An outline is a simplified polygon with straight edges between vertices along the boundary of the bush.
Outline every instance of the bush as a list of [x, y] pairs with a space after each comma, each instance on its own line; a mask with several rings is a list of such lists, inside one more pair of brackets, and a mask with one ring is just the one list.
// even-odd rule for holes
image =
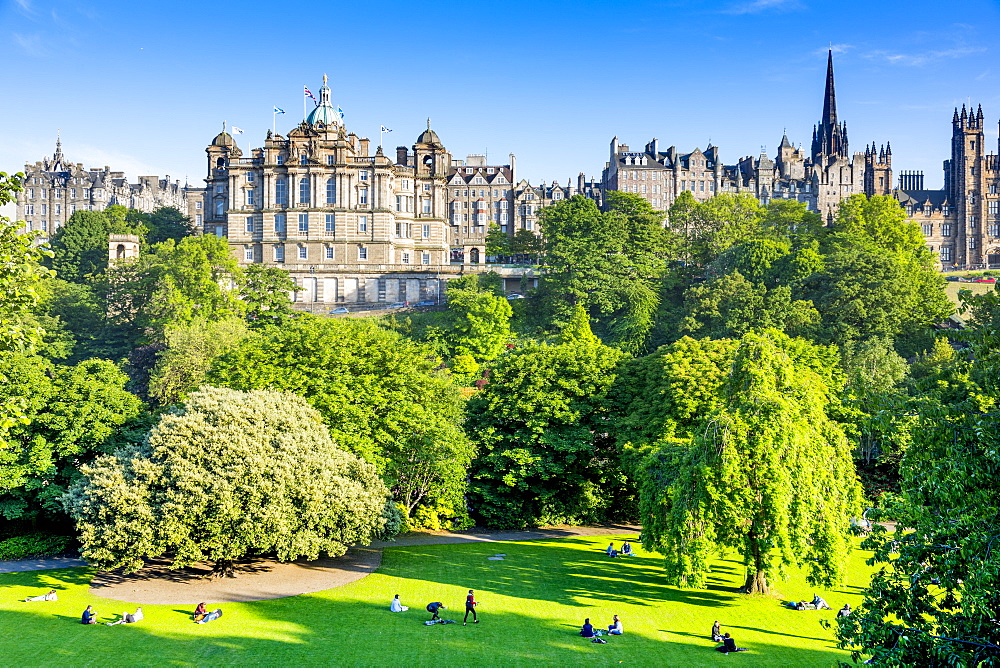
[[75, 542], [74, 538], [66, 536], [57, 536], [35, 533], [10, 538], [0, 541], [0, 560], [12, 560], [53, 556], [66, 553]]

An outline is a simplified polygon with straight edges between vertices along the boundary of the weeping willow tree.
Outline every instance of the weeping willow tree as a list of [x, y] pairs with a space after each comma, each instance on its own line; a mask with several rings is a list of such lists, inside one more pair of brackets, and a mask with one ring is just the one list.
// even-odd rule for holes
[[672, 443], [647, 455], [642, 485], [647, 544], [665, 555], [666, 570], [676, 585], [704, 587], [712, 560], [722, 551], [735, 550], [742, 556], [747, 570], [744, 592], [769, 594], [770, 584], [793, 566], [808, 564], [810, 583], [827, 587], [841, 580], [850, 546], [849, 519], [860, 511], [861, 492], [854, 468], [849, 445], [840, 427], [825, 412], [831, 398], [828, 378], [821, 373], [822, 360], [815, 347], [775, 331], [746, 334], [740, 341], [721, 389], [719, 406], [708, 414], [686, 448]]

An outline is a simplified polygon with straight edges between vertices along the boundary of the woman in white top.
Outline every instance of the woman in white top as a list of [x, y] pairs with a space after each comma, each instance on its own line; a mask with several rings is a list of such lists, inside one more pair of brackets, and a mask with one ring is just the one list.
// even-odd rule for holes
[[397, 593], [393, 599], [390, 606], [390, 611], [395, 612], [400, 612], [407, 611], [408, 607], [402, 605], [399, 599], [399, 595]]
[[618, 615], [613, 615], [613, 622], [608, 628], [608, 633], [612, 635], [623, 635], [623, 627]]

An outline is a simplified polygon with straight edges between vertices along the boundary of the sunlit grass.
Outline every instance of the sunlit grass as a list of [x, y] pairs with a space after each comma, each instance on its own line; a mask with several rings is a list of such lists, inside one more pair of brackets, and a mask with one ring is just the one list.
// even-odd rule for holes
[[[616, 664], [700, 666], [735, 660], [717, 653], [707, 635], [715, 618], [750, 652], [739, 654], [740, 665], [825, 666], [845, 657], [818, 620], [832, 618], [836, 610], [799, 612], [782, 607], [780, 597], [748, 597], [735, 593], [743, 578], [742, 566], [734, 560], [718, 561], [707, 590], [683, 590], [664, 585], [659, 557], [643, 553], [626, 560], [609, 560], [602, 552], [611, 538], [599, 536], [513, 543], [486, 543], [388, 548], [378, 572], [350, 585], [314, 594], [251, 603], [223, 604], [224, 618], [207, 625], [194, 625], [184, 605], [143, 605], [146, 619], [135, 626], [79, 625], [79, 613], [91, 603], [105, 622], [136, 606], [90, 595], [87, 568], [0, 575], [0, 654], [8, 665], [205, 665], [210, 664], [325, 665], [607, 665]], [[856, 606], [869, 572], [862, 553], [853, 554], [849, 580], [839, 589], [818, 592], [836, 609], [846, 603]], [[576, 634], [586, 616], [597, 626], [609, 624], [613, 613], [621, 616], [627, 635], [610, 638], [607, 645], [592, 644]], [[811, 598], [813, 590], [799, 573], [775, 588], [788, 599]], [[439, 599], [449, 607], [442, 616], [458, 620], [459, 624], [424, 626], [426, 604]], [[464, 595], [472, 587], [478, 594], [481, 624], [462, 627]], [[23, 603], [23, 597], [58, 588], [59, 602]], [[388, 603], [397, 592], [410, 611], [390, 614]], [[496, 553], [507, 554], [503, 562], [486, 559]]]

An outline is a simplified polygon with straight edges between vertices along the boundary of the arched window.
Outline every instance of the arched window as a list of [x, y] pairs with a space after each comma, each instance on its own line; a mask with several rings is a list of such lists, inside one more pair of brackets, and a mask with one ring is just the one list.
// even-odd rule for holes
[[326, 185], [326, 204], [336, 204], [336, 179], [332, 177], [327, 180]]
[[303, 204], [308, 204], [310, 201], [310, 196], [309, 179], [306, 177], [299, 180], [299, 192], [298, 203]]
[[288, 202], [288, 192], [286, 179], [283, 177], [278, 177], [275, 182], [275, 200], [277, 206], [287, 206]]
[[116, 246], [116, 258], [121, 259], [125, 257], [125, 247], [122, 243]]
[[471, 263], [479, 264], [479, 250], [476, 248], [472, 248], [470, 252], [470, 259]]

